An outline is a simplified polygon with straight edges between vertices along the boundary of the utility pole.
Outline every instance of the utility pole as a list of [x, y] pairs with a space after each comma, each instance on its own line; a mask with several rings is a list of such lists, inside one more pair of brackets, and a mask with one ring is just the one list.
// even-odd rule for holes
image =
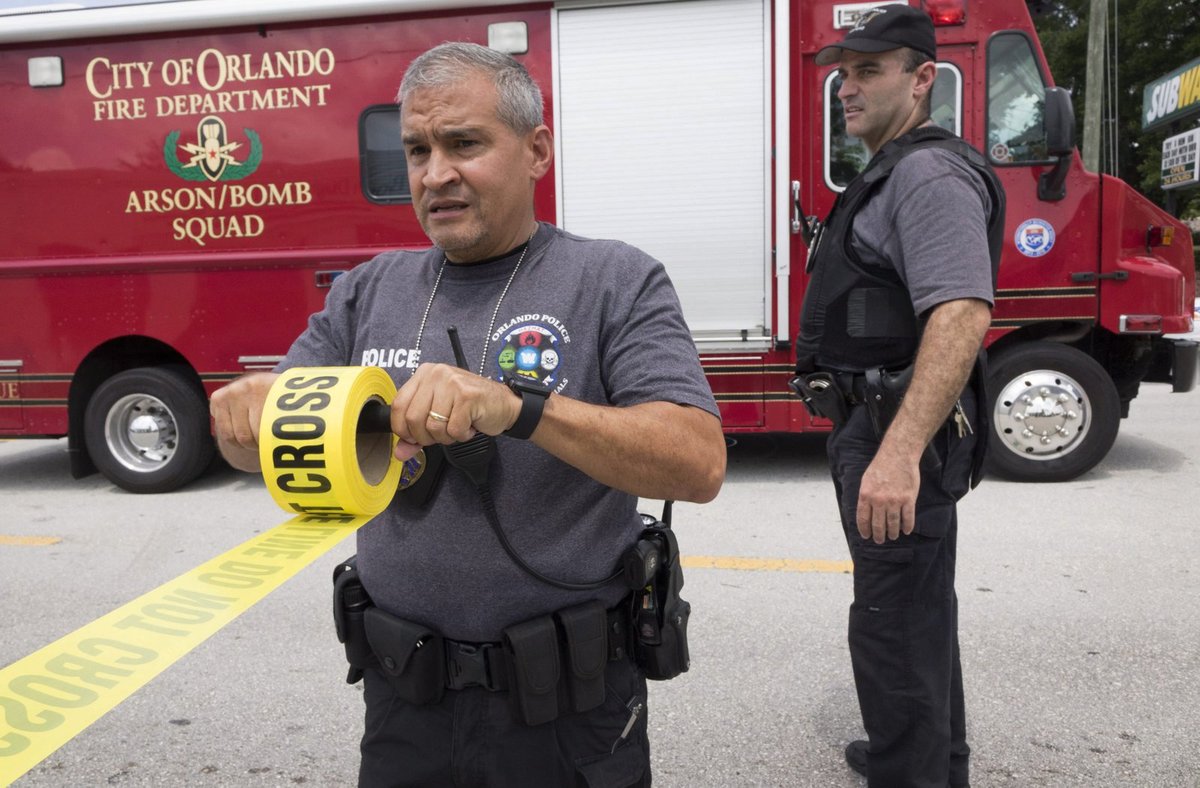
[[1105, 92], [1105, 76], [1106, 72], [1105, 51], [1107, 24], [1107, 0], [1091, 0], [1090, 4], [1086, 70], [1086, 88], [1082, 156], [1085, 169], [1092, 172], [1100, 172], [1102, 144], [1102, 108]]

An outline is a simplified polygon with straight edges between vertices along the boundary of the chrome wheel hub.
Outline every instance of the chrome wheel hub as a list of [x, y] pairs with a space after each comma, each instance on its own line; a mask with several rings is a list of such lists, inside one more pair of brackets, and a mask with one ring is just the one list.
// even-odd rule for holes
[[1052, 370], [1034, 370], [1014, 378], [999, 392], [993, 414], [998, 435], [1006, 448], [1029, 459], [1048, 460], [1063, 456], [1079, 446], [1090, 428], [1092, 408], [1085, 391], [1078, 382], [1066, 375]]
[[105, 421], [105, 439], [112, 456], [127, 468], [139, 472], [152, 472], [164, 466], [173, 457], [177, 444], [177, 430], [175, 417], [165, 403], [153, 396], [144, 394], [132, 394], [121, 398], [111, 406]]

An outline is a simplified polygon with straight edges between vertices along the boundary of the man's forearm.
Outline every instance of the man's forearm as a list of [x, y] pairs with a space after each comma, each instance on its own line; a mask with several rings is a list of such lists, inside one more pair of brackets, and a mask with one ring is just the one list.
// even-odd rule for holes
[[929, 440], [945, 421], [968, 379], [990, 322], [990, 308], [986, 302], [975, 299], [962, 299], [943, 303], [934, 308], [926, 324], [916, 361], [913, 377], [900, 408], [880, 449], [913, 459], [919, 458]]
[[532, 440], [543, 449], [606, 485], [642, 497], [658, 499], [708, 502], [716, 496], [724, 479], [726, 463], [725, 442], [719, 419], [701, 409], [664, 402], [648, 403], [622, 408], [592, 405], [564, 397], [551, 396]]

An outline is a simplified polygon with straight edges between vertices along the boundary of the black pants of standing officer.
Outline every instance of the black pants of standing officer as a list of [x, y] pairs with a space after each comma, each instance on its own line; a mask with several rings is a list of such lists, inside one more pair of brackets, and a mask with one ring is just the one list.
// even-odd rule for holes
[[[956, 594], [954, 588], [957, 526], [956, 503], [968, 490], [974, 435], [960, 437], [952, 419], [935, 436], [921, 463], [921, 482], [916, 507], [916, 528], [912, 534], [879, 545], [858, 535], [856, 510], [862, 476], [878, 449], [879, 442], [865, 406], [853, 407], [850, 418], [830, 436], [827, 449], [844, 529], [854, 566], [854, 600], [850, 608], [848, 640], [860, 708], [868, 738], [868, 785], [873, 788], [958, 788], [969, 784], [962, 676], [959, 657]], [[968, 390], [961, 401], [971, 424], [976, 424], [974, 400]]]
[[446, 691], [440, 702], [418, 707], [398, 698], [382, 672], [369, 669], [364, 672], [365, 732], [361, 743], [360, 788], [524, 788], [531, 786], [566, 788], [651, 788], [651, 779], [645, 705], [625, 737], [621, 738], [636, 701], [646, 702], [646, 679], [629, 658], [609, 662], [606, 671], [606, 697], [602, 706], [583, 713], [564, 713], [552, 721], [531, 727], [515, 717], [507, 692], [492, 692], [478, 686]]

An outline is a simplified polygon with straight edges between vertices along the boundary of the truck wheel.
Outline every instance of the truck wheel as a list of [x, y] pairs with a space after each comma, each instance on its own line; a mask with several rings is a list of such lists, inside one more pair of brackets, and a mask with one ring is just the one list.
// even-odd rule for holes
[[1074, 479], [1094, 467], [1108, 452], [1116, 439], [1120, 418], [1120, 405], [1117, 391], [1109, 375], [1093, 358], [1078, 350], [1059, 343], [1040, 341], [1015, 346], [1000, 354], [989, 364], [988, 387], [991, 408], [993, 433], [988, 453], [988, 468], [1012, 480], [1054, 482]]
[[86, 408], [84, 429], [86, 446], [93, 461], [102, 474], [119, 487], [138, 493], [155, 493], [171, 491], [196, 479], [207, 467], [215, 455], [205, 394], [175, 367], [145, 367], [122, 372], [105, 381], [93, 395]]

